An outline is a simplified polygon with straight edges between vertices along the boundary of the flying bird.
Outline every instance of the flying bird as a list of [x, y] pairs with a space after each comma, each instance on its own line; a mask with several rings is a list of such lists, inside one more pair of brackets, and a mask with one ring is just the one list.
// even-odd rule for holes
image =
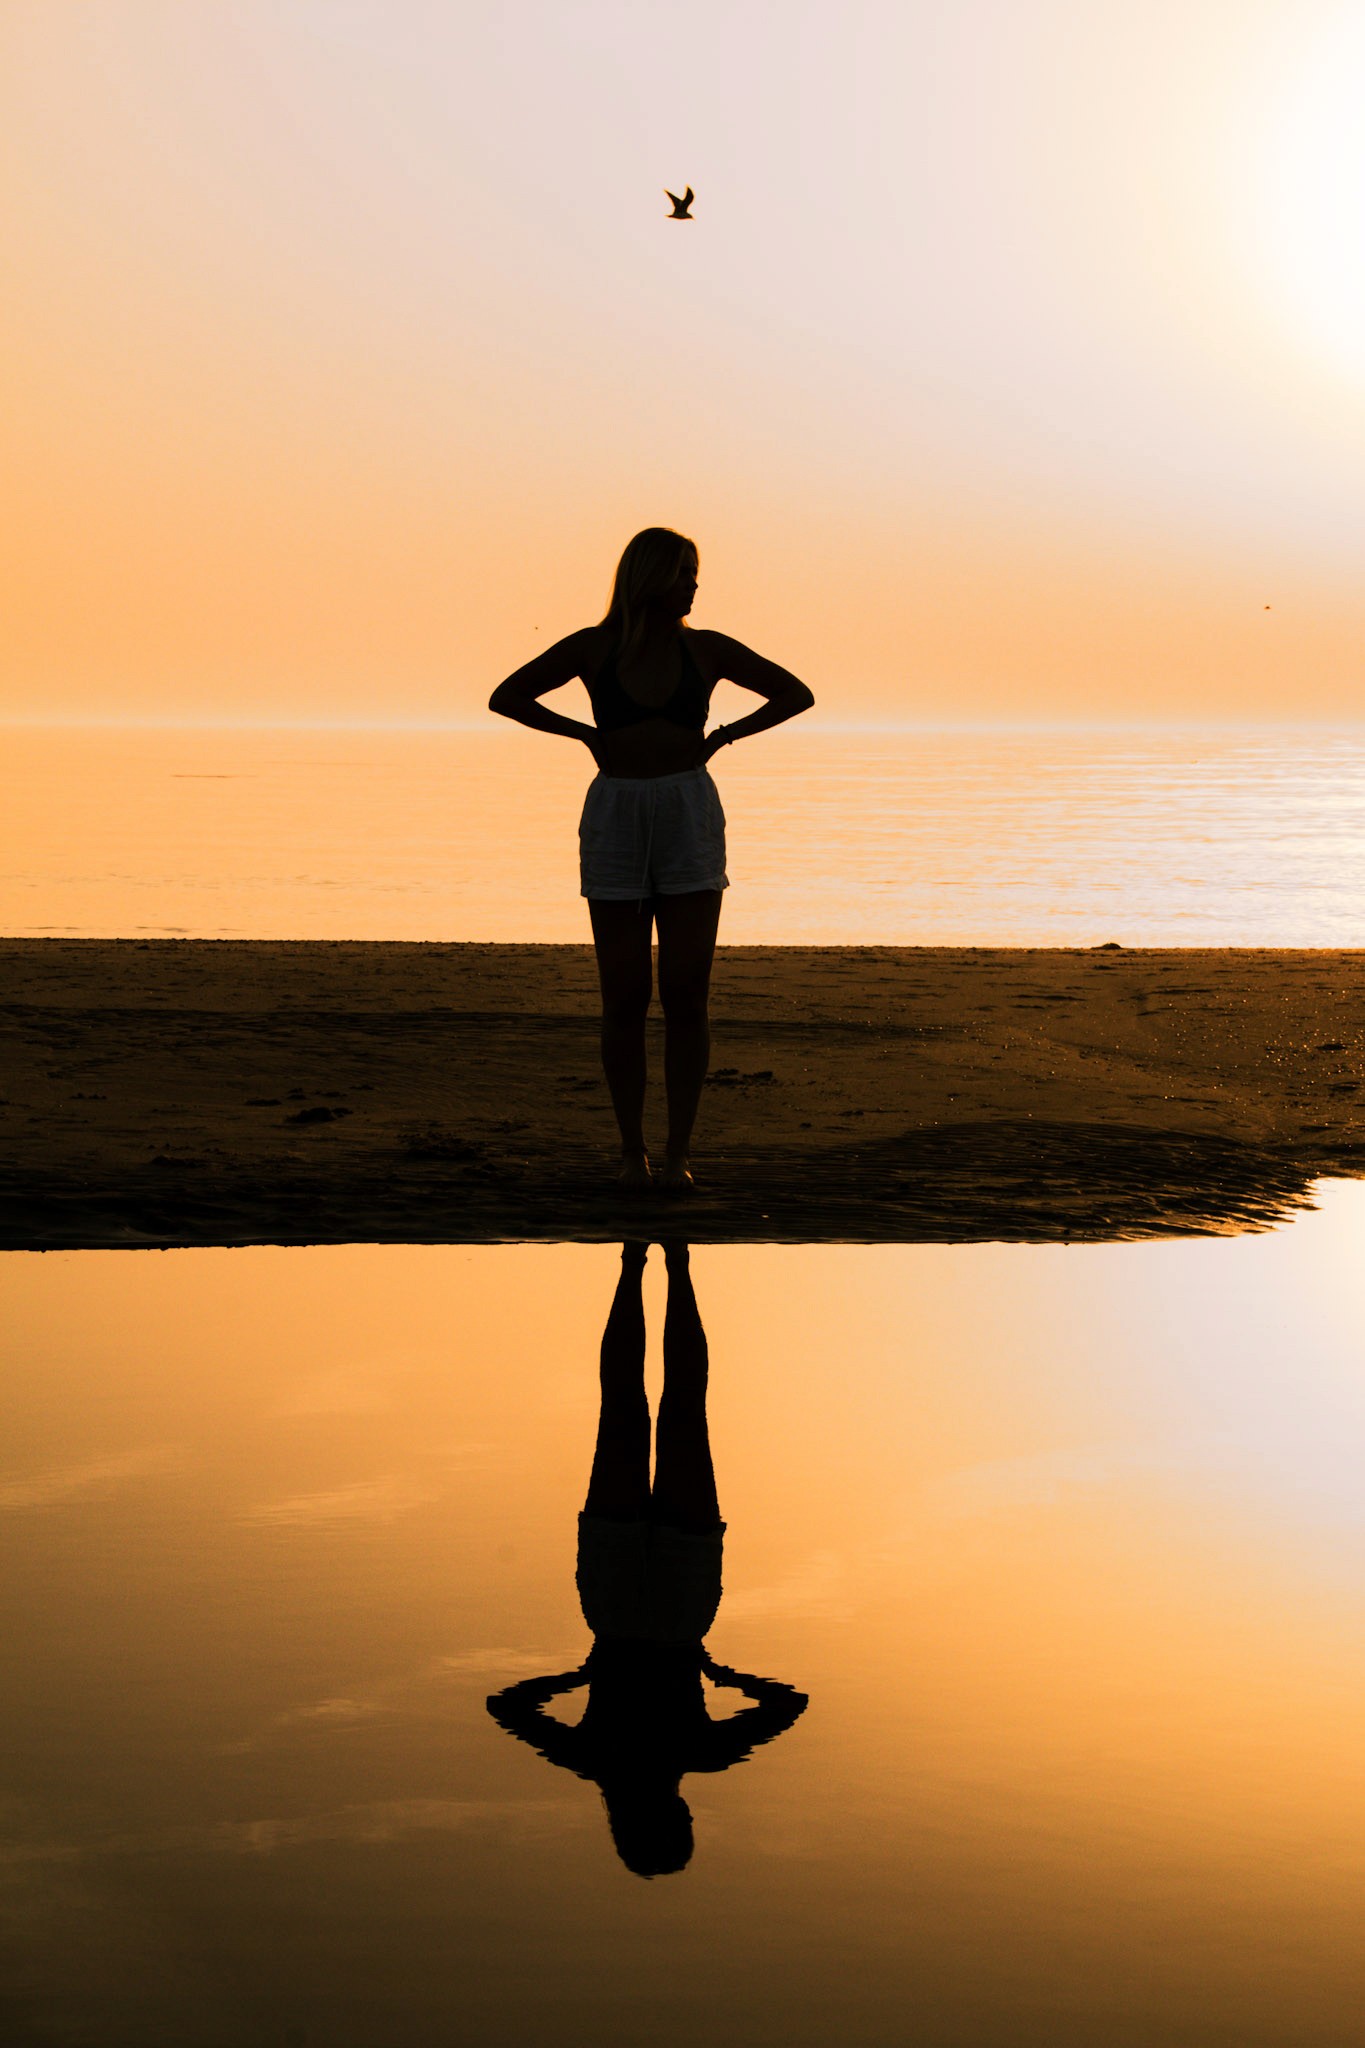
[[682, 197], [665, 188], [666, 195], [672, 203], [672, 212], [667, 218], [683, 220], [692, 220], [690, 209], [695, 196], [690, 184]]

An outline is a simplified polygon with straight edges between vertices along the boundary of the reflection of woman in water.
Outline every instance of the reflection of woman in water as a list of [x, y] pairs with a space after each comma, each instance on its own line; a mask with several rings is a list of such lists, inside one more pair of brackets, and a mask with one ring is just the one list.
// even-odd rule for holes
[[[651, 929], [658, 927], [659, 993], [664, 1013], [668, 1135], [659, 1185], [676, 1194], [690, 1186], [689, 1145], [709, 1058], [708, 990], [725, 874], [724, 815], [707, 764], [720, 748], [779, 724], [811, 706], [813, 695], [794, 675], [720, 632], [684, 628], [697, 586], [698, 554], [694, 543], [665, 528], [648, 528], [631, 539], [618, 566], [609, 611], [602, 622], [569, 635], [500, 683], [490, 699], [491, 709], [528, 726], [586, 743], [600, 771], [588, 791], [580, 826], [581, 892], [588, 900], [602, 992], [602, 1060], [620, 1133], [622, 1182], [643, 1187], [652, 1179], [644, 1133], [645, 1019], [652, 993]], [[705, 733], [711, 692], [725, 678], [765, 699], [762, 709]], [[590, 725], [549, 709], [540, 700], [577, 677], [587, 686], [595, 722]]]
[[[653, 1486], [650, 1482], [650, 1417], [644, 1385], [645, 1329], [641, 1287], [647, 1246], [628, 1243], [601, 1350], [601, 1414], [587, 1498], [579, 1522], [577, 1589], [595, 1644], [580, 1669], [515, 1684], [489, 1698], [492, 1717], [544, 1756], [600, 1786], [617, 1851], [630, 1870], [647, 1877], [682, 1869], [692, 1852], [692, 1819], [679, 1787], [684, 1772], [721, 1772], [790, 1726], [806, 1706], [806, 1697], [783, 1683], [742, 1675], [711, 1660], [702, 1643], [720, 1603], [723, 1537], [706, 1420], [707, 1347], [690, 1279], [687, 1246], [665, 1247], [668, 1289], [664, 1334], [664, 1385], [658, 1409]], [[702, 1674], [755, 1702], [726, 1720], [713, 1721], [706, 1710]], [[580, 1722], [569, 1727], [544, 1711], [549, 1700], [587, 1684], [589, 1696]]]

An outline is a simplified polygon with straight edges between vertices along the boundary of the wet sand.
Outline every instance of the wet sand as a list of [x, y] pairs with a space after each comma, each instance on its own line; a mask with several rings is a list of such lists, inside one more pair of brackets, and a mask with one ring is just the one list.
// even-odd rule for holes
[[[614, 1126], [596, 1055], [596, 973], [588, 947], [337, 942], [0, 940], [0, 1242], [9, 1247], [600, 1238], [673, 1232], [699, 1240], [1091, 1239], [1262, 1227], [1306, 1201], [1315, 1177], [1365, 1172], [1365, 951], [730, 947], [719, 952], [714, 985], [714, 1054], [694, 1148], [699, 1190], [689, 1201], [623, 1200], [613, 1186]], [[662, 1139], [662, 1103], [653, 1102], [649, 1129]]]

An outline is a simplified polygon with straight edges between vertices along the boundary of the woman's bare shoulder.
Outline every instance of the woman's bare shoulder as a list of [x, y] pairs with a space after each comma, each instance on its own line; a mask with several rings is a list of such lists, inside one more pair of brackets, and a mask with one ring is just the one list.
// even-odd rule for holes
[[704, 643], [708, 671], [713, 683], [724, 679], [769, 698], [785, 693], [799, 692], [812, 704], [814, 700], [807, 687], [790, 671], [731, 636], [708, 629], [699, 629], [691, 638]]
[[510, 704], [538, 700], [541, 696], [579, 677], [586, 682], [595, 676], [602, 660], [601, 626], [594, 626], [573, 631], [542, 650], [501, 682], [490, 700], [493, 710], [505, 710]]
[[577, 646], [581, 665], [578, 672], [585, 682], [594, 677], [602, 666], [611, 650], [612, 630], [604, 621], [581, 629], [573, 637]]
[[596, 675], [609, 648], [605, 626], [599, 623], [574, 630], [545, 650], [541, 659], [553, 663], [565, 680], [575, 677], [587, 681]]
[[735, 644], [727, 636], [712, 629], [691, 627], [684, 624], [683, 631], [689, 648], [697, 660], [708, 683], [713, 686], [724, 677], [727, 651]]
[[737, 680], [756, 665], [768, 666], [762, 657], [733, 637], [713, 629], [689, 629], [689, 640], [704, 658], [713, 680], [730, 679]]

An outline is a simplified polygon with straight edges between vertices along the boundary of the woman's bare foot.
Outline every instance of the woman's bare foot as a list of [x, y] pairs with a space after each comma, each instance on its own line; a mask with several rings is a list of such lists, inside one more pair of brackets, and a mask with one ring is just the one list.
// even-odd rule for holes
[[662, 1192], [674, 1196], [679, 1196], [692, 1192], [695, 1185], [688, 1158], [684, 1155], [680, 1157], [667, 1157], [657, 1179], [657, 1185]]
[[617, 1185], [632, 1190], [642, 1190], [652, 1187], [654, 1180], [647, 1154], [642, 1151], [623, 1153], [617, 1176]]

